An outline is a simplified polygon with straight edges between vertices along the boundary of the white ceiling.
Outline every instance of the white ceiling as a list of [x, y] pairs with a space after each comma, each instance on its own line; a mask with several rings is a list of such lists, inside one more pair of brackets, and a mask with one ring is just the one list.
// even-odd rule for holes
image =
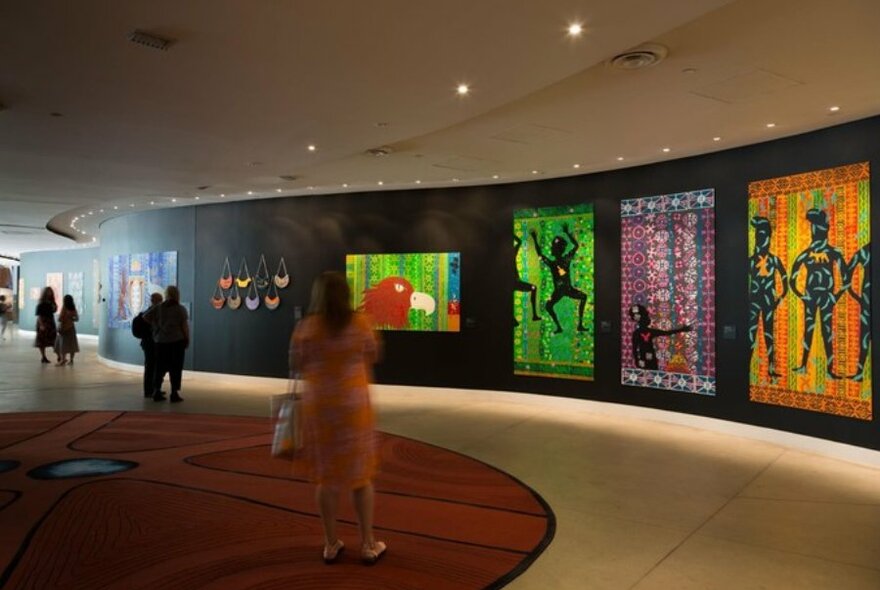
[[[720, 150], [819, 128], [880, 113], [880, 15], [876, 0], [593, 0], [447, 0], [429, 3], [410, 0], [260, 0], [124, 0], [30, 0], [0, 3], [0, 185], [0, 255], [75, 244], [44, 229], [47, 224], [89, 244], [104, 218], [149, 208], [302, 194], [352, 192], [465, 184], [487, 184], [611, 169]], [[612, 56], [647, 41], [666, 45], [670, 55], [657, 66], [636, 71], [617, 71], [604, 65]], [[177, 39], [167, 52], [149, 49], [126, 40], [134, 28]], [[583, 22], [587, 32], [576, 40], [564, 30], [573, 21]], [[387, 145], [393, 152], [384, 158], [365, 155], [365, 149]], [[472, 86], [469, 96], [457, 97], [454, 88], [463, 81]], [[301, 177], [293, 182], [279, 179], [287, 173]]]

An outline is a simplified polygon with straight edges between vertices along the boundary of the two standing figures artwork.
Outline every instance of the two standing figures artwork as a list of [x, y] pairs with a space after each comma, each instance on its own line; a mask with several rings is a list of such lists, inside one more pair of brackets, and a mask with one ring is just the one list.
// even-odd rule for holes
[[710, 395], [716, 394], [714, 341], [715, 321], [714, 189], [703, 190], [623, 200], [621, 204], [621, 382], [626, 385]]
[[749, 335], [751, 347], [750, 398], [755, 401], [871, 420], [870, 309], [871, 288], [870, 263], [869, 165], [865, 163], [751, 183], [749, 186], [750, 251], [749, 264]]
[[514, 309], [514, 373], [522, 375], [534, 375], [589, 380], [593, 378], [594, 341], [593, 336], [594, 293], [593, 272], [593, 205], [578, 205], [514, 211], [514, 238], [515, 265], [513, 289]]

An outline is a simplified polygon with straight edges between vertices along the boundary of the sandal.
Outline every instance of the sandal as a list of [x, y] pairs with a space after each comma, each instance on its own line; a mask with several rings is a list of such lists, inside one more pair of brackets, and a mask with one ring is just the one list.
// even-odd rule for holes
[[378, 562], [381, 557], [386, 553], [387, 545], [381, 541], [375, 541], [370, 548], [365, 545], [362, 547], [361, 556], [363, 562], [367, 565], [373, 565]]
[[323, 551], [323, 560], [325, 564], [333, 564], [343, 552], [344, 548], [344, 543], [339, 539], [330, 547], [325, 544]]

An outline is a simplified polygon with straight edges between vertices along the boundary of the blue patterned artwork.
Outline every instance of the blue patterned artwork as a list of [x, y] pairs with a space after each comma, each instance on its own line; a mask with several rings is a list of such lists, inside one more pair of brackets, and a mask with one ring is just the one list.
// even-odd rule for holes
[[119, 255], [110, 257], [108, 265], [108, 281], [109, 285], [107, 307], [109, 328], [126, 328], [130, 326], [131, 319], [149, 305], [150, 294], [154, 292], [164, 292], [165, 287], [177, 284], [177, 251]]

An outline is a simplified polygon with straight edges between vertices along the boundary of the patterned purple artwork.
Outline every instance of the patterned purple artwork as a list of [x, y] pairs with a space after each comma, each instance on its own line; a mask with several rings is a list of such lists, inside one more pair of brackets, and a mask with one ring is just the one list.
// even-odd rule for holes
[[622, 384], [709, 395], [715, 395], [715, 265], [714, 188], [691, 192], [623, 200], [621, 204], [622, 344]]

